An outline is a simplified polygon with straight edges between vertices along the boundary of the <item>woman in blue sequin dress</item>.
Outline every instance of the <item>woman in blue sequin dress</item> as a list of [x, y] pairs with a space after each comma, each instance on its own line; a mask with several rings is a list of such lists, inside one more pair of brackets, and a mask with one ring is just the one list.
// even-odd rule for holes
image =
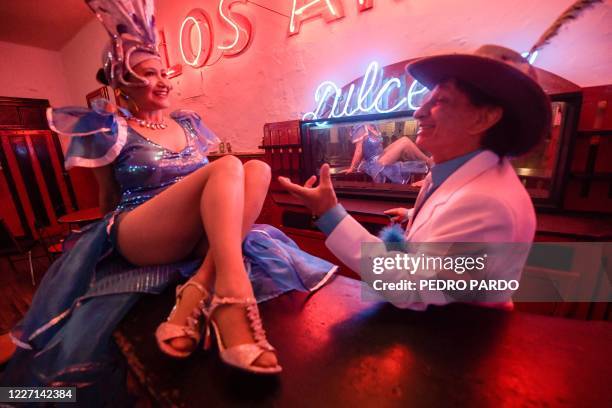
[[237, 158], [228, 155], [209, 164], [205, 153], [217, 139], [195, 112], [180, 110], [165, 116], [171, 86], [157, 55], [145, 52], [131, 54], [132, 75], [146, 79], [145, 85], [134, 87], [116, 86], [130, 110], [117, 110], [106, 101], [97, 100], [92, 110], [81, 108], [50, 109], [48, 115], [50, 127], [58, 133], [72, 136], [66, 155], [66, 166], [93, 167], [100, 189], [101, 207], [109, 211], [100, 222], [92, 224], [67, 240], [65, 253], [49, 268], [35, 296], [30, 310], [11, 334], [18, 347], [2, 379], [3, 385], [38, 386], [79, 386], [79, 400], [102, 406], [116, 400], [124, 380], [110, 335], [118, 323], [142, 293], [159, 293], [174, 279], [190, 277], [188, 283], [180, 287], [177, 303], [158, 339], [163, 351], [175, 356], [187, 356], [200, 339], [202, 304], [218, 298], [241, 300], [222, 302], [209, 316], [219, 329], [221, 342], [226, 350], [238, 349], [240, 355], [228, 363], [249, 371], [279, 372], [274, 350], [265, 339], [256, 306], [242, 300], [255, 297], [260, 302], [290, 290], [314, 290], [322, 285], [336, 269], [334, 265], [305, 253], [277, 229], [266, 225], [253, 225], [262, 207], [270, 177], [269, 167], [264, 162], [250, 161], [243, 165]]
[[409, 182], [412, 174], [427, 174], [429, 159], [408, 137], [402, 137], [395, 141], [385, 148], [383, 146], [383, 137], [377, 126], [372, 124], [358, 124], [351, 131], [351, 141], [356, 146], [350, 166], [344, 173], [348, 174], [356, 172], [362, 172], [368, 174], [374, 183], [388, 183], [405, 184]]

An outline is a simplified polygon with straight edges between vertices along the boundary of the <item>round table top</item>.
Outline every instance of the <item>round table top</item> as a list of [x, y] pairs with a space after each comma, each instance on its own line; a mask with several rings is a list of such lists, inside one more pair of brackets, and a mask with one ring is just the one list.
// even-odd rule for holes
[[103, 215], [100, 208], [89, 208], [75, 211], [64, 215], [58, 218], [58, 223], [78, 223], [95, 221], [101, 219]]

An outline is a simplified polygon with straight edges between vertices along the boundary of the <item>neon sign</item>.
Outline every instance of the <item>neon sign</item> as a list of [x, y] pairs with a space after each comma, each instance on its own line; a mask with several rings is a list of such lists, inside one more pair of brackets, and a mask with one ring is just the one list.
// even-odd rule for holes
[[[203, 66], [210, 56], [211, 51], [212, 27], [208, 16], [202, 9], [192, 9], [181, 25], [179, 36], [179, 46], [182, 58], [185, 63], [196, 68]], [[193, 35], [195, 29], [198, 47], [193, 47]], [[208, 34], [203, 37], [203, 31]], [[209, 41], [204, 41], [205, 37]]]
[[190, 11], [181, 24], [179, 35], [179, 46], [182, 59], [186, 64], [196, 68], [204, 66], [211, 56], [213, 49], [217, 49], [221, 57], [230, 57], [239, 55], [246, 50], [251, 41], [252, 35], [252, 26], [249, 20], [245, 15], [232, 11], [232, 7], [236, 4], [246, 4], [248, 0], [219, 0], [217, 11], [220, 19], [234, 35], [229, 42], [225, 42], [214, 48], [214, 28], [210, 17], [203, 9], [197, 8]]
[[[301, 25], [305, 20], [317, 18], [323, 18], [327, 23], [344, 17], [343, 5], [342, 0], [293, 0], [292, 8], [288, 33], [291, 36], [299, 33]], [[373, 8], [374, 4], [374, 0], [357, 0], [357, 9], [360, 12]]]
[[[319, 17], [323, 17], [328, 22], [342, 18], [344, 15], [341, 0], [293, 0], [293, 3], [289, 27], [289, 35], [295, 35], [299, 32], [302, 22], [308, 19]], [[297, 7], [298, 1], [301, 5], [301, 7]]]
[[314, 120], [324, 118], [330, 118], [352, 116], [359, 114], [388, 113], [408, 109], [414, 110], [418, 109], [420, 101], [425, 97], [429, 90], [415, 80], [411, 84], [406, 94], [402, 96], [405, 85], [399, 77], [384, 78], [384, 69], [376, 62], [371, 62], [367, 68], [360, 85], [356, 88], [354, 83], [350, 85], [344, 95], [341, 88], [331, 81], [325, 81], [318, 86], [315, 92], [316, 109], [303, 115], [303, 120]]
[[529, 64], [533, 65], [538, 55], [539, 51], [535, 51], [531, 56], [529, 52], [525, 52], [520, 55], [524, 58], [528, 58]]
[[372, 8], [373, 6], [374, 0], [358, 0], [358, 10], [360, 11], [364, 11]]
[[[179, 46], [182, 59], [185, 64], [197, 68], [205, 66], [213, 54], [223, 57], [231, 57], [239, 55], [247, 49], [252, 40], [253, 30], [253, 24], [247, 15], [233, 10], [235, 6], [247, 6], [250, 0], [219, 0], [215, 11], [225, 30], [231, 32], [231, 36], [215, 46], [215, 28], [209, 13], [200, 8], [193, 8], [181, 22], [179, 34]], [[327, 23], [344, 17], [343, 0], [292, 0], [292, 6], [288, 32], [290, 36], [298, 34], [304, 21], [319, 18], [323, 18]], [[359, 11], [360, 12], [374, 8], [374, 0], [355, 0]], [[171, 68], [180, 75], [180, 64]]]
[[[369, 64], [358, 88], [352, 82], [348, 87], [346, 92], [332, 81], [324, 81], [317, 88], [315, 92], [315, 110], [304, 114], [301, 120], [315, 120], [325, 118], [333, 118], [351, 116], [362, 114], [389, 113], [404, 110], [417, 110], [422, 102], [430, 91], [430, 90], [414, 79], [403, 96], [402, 95], [407, 85], [398, 77], [384, 77], [384, 68], [380, 68], [378, 63], [374, 61]], [[538, 55], [537, 51], [529, 57], [529, 63], [533, 64]], [[526, 58], [530, 56], [528, 52], [521, 54]]]
[[223, 55], [230, 56], [238, 55], [246, 49], [251, 39], [252, 25], [247, 17], [239, 13], [231, 12], [230, 8], [237, 3], [242, 3], [246, 4], [248, 0], [234, 0], [226, 3], [225, 0], [219, 0], [218, 13], [225, 23], [231, 28], [234, 33], [234, 39], [227, 45], [221, 45], [216, 48], [223, 51]]

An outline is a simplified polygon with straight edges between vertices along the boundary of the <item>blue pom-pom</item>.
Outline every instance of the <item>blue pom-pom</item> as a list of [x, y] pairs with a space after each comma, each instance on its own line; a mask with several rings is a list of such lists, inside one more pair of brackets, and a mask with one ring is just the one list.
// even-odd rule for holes
[[386, 243], [391, 243], [395, 244], [396, 243], [401, 244], [405, 243], [405, 232], [403, 228], [402, 228], [400, 224], [393, 224], [388, 226], [387, 226], [382, 229], [379, 234], [379, 238]]

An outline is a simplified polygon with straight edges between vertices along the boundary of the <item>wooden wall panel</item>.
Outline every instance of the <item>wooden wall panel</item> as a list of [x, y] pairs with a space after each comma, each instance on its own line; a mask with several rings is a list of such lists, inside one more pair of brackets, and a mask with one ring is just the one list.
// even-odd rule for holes
[[277, 176], [289, 177], [293, 182], [300, 182], [301, 178], [300, 170], [301, 168], [302, 150], [300, 138], [300, 122], [295, 120], [275, 123], [269, 123], [264, 125], [264, 136], [262, 146], [264, 150], [264, 160], [271, 166], [272, 174], [271, 189], [274, 191], [284, 190], [277, 182]]
[[18, 212], [12, 197], [4, 172], [4, 167], [0, 173], [0, 218], [4, 219], [7, 225], [13, 234], [17, 236], [25, 235], [25, 231], [22, 227]]
[[49, 218], [51, 225], [56, 226], [57, 224], [57, 219], [58, 215], [56, 215], [50, 197], [49, 191], [46, 184], [38, 158], [32, 143], [32, 137], [45, 137], [32, 131], [25, 139], [30, 157], [32, 161], [32, 165], [36, 179], [39, 191], [40, 191], [47, 214]]
[[[12, 170], [11, 174], [14, 181], [17, 192], [17, 197], [13, 197], [13, 199], [18, 199], [24, 211], [25, 217], [27, 220], [27, 224], [31, 231], [35, 231], [34, 221], [35, 217], [25, 186], [25, 184], [20, 172]], [[0, 143], [6, 157], [9, 169], [18, 169], [19, 167], [16, 160], [9, 142], [9, 134], [5, 132], [0, 132]]]
[[91, 169], [79, 167], [74, 167], [68, 171], [69, 176], [76, 199], [78, 208], [82, 209], [99, 207], [99, 200], [98, 185]]
[[610, 193], [610, 182], [603, 180], [588, 180], [577, 178], [573, 178], [568, 181], [563, 207], [567, 210], [587, 212], [595, 212], [608, 213], [612, 212], [612, 197]]
[[[595, 128], [606, 129], [612, 129], [612, 85], [599, 86], [583, 88], [583, 100], [579, 124], [579, 130], [590, 130]], [[597, 119], [598, 110], [600, 118]]]
[[18, 109], [16, 106], [4, 106], [0, 105], [0, 127], [19, 126], [20, 120]]
[[49, 100], [24, 98], [4, 97], [0, 97], [0, 129], [11, 129], [34, 130], [32, 129], [49, 130], [45, 114], [46, 109], [49, 105]]
[[566, 182], [563, 209], [568, 210], [585, 212], [612, 213], [612, 85], [584, 88], [578, 131], [574, 139], [569, 178]]

